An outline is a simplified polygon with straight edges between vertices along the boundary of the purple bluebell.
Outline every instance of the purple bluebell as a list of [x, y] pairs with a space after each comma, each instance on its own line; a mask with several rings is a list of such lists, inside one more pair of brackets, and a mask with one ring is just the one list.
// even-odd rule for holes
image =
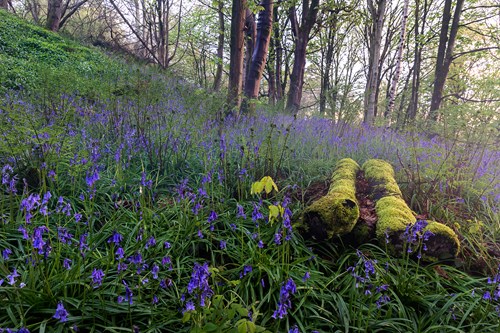
[[148, 240], [145, 246], [146, 250], [147, 249], [150, 247], [154, 247], [152, 246], [156, 245], [156, 240], [152, 235]]
[[296, 286], [292, 278], [289, 278], [285, 284], [284, 282], [281, 288], [279, 300], [277, 304], [278, 306], [277, 311], [276, 309], [272, 316], [275, 319], [279, 318], [280, 319], [284, 318], [288, 314], [288, 310], [292, 307], [290, 297], [297, 292]]
[[223, 250], [227, 248], [227, 244], [225, 240], [221, 240], [219, 245], [221, 250]]
[[165, 241], [164, 244], [165, 249], [167, 249], [171, 248], [171, 244], [167, 241]]
[[69, 233], [67, 229], [62, 227], [58, 227], [58, 237], [61, 243], [71, 245], [73, 236], [71, 233]]
[[10, 274], [6, 276], [6, 277], [8, 281], [7, 283], [12, 286], [13, 285], [16, 283], [16, 278], [20, 276], [15, 267], [13, 271], [11, 274]]
[[124, 249], [121, 247], [119, 247], [116, 251], [115, 255], [115, 259], [118, 260], [123, 259], [124, 257]]
[[55, 313], [53, 317], [54, 319], [58, 319], [61, 322], [66, 322], [69, 314], [65, 308], [62, 302], [59, 302]]
[[160, 269], [158, 265], [154, 264], [151, 270], [151, 271], [153, 278], [154, 279], [158, 279], [158, 274]]
[[109, 243], [113, 243], [117, 245], [118, 245], [123, 241], [123, 237], [120, 233], [115, 230], [114, 229], [112, 236], [109, 237], [107, 241]]
[[243, 206], [239, 204], [237, 204], [237, 213], [236, 217], [246, 219], [246, 214], [245, 214]]
[[211, 274], [209, 271], [208, 263], [205, 263], [202, 265], [195, 263], [193, 269], [190, 282], [187, 287], [188, 293], [196, 297], [199, 302], [200, 306], [205, 306], [206, 299], [210, 298], [214, 294], [209, 284], [208, 280]]
[[102, 269], [98, 269], [94, 268], [91, 276], [94, 287], [95, 288], [96, 288], [103, 284], [102, 283], [103, 278], [105, 275]]
[[217, 221], [218, 216], [216, 212], [215, 211], [211, 211], [207, 220], [208, 223], [211, 223], [215, 221], [216, 219]]
[[310, 277], [310, 273], [308, 270], [304, 275], [302, 279], [303, 282], [306, 282]]
[[12, 254], [12, 250], [11, 250], [8, 248], [7, 248], [2, 251], [2, 257], [4, 260], [8, 260], [11, 254]]
[[72, 261], [71, 259], [65, 258], [63, 261], [63, 266], [66, 270], [70, 270], [71, 269], [71, 265]]

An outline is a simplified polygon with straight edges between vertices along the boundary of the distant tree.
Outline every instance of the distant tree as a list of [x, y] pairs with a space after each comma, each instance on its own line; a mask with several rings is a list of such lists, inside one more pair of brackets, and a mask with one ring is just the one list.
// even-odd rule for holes
[[71, 16], [72, 16], [89, 0], [73, 1], [69, 0], [65, 1], [61, 0], [48, 0], [47, 7], [47, 13], [46, 28], [52, 31], [56, 32], [60, 30]]
[[9, 5], [9, 4], [8, 0], [0, 0], [0, 8], [4, 9], [8, 9]]
[[408, 14], [409, 0], [404, 0], [404, 4], [402, 14], [401, 26], [400, 35], [397, 52], [395, 68], [390, 87], [388, 94], [388, 101], [386, 110], [385, 115], [389, 115], [393, 112], [396, 94], [396, 91], [401, 71], [401, 67], [403, 55], [403, 52], [406, 40], [406, 30]]
[[386, 9], [387, 0], [367, 0], [369, 19], [369, 23], [365, 30], [367, 30], [369, 57], [368, 73], [365, 92], [365, 97], [364, 124], [373, 125], [375, 118], [378, 97], [378, 93], [380, 76], [382, 40], [382, 34]]
[[304, 74], [306, 62], [306, 53], [308, 42], [309, 44], [311, 30], [316, 23], [318, 11], [319, 11], [319, 0], [302, 0], [302, 8], [300, 26], [297, 15], [297, 9], [294, 5], [290, 7], [289, 14], [293, 35], [295, 39], [294, 60], [293, 67], [290, 78], [290, 86], [287, 99], [286, 108], [288, 112], [297, 113], [300, 107], [304, 78]]
[[429, 115], [431, 119], [436, 120], [438, 119], [438, 114], [437, 110], [440, 108], [445, 84], [453, 58], [453, 52], [455, 45], [459, 28], [460, 19], [464, 2], [464, 0], [457, 0], [454, 10], [452, 20], [452, 0], [445, 0], [442, 16], [442, 20], [437, 57], [435, 68], [435, 75], [431, 100], [430, 113]]
[[245, 15], [247, 7], [247, 3], [246, 0], [233, 0], [232, 7], [230, 46], [230, 57], [229, 80], [228, 93], [227, 100], [228, 112], [231, 113], [235, 110], [239, 109], [241, 102], [243, 72], [244, 50], [244, 43], [245, 39], [244, 37]]
[[245, 98], [242, 107], [242, 112], [252, 112], [254, 107], [252, 100], [258, 98], [260, 83], [263, 73], [267, 57], [272, 27], [273, 4], [272, 0], [263, 0], [261, 4], [263, 10], [259, 13], [257, 25], [257, 32], [255, 44], [252, 55], [247, 74], [244, 92]]
[[219, 29], [218, 35], [217, 54], [217, 68], [213, 86], [213, 91], [219, 91], [221, 87], [222, 83], [223, 66], [223, 62], [225, 34], [225, 19], [223, 9], [224, 11], [224, 4], [223, 0], [218, 0], [217, 4], [217, 8]]

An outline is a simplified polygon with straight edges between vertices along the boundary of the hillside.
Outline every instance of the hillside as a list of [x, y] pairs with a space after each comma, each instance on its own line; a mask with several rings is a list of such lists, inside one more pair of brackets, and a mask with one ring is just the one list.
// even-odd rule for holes
[[[500, 325], [500, 214], [499, 149], [432, 136], [412, 128], [403, 131], [335, 123], [328, 119], [281, 114], [265, 104], [254, 116], [220, 118], [224, 97], [190, 87], [152, 68], [126, 62], [26, 23], [0, 10], [0, 167], [2, 174], [0, 192], [0, 331], [35, 332], [79, 331], [84, 332], [377, 332], [498, 332]], [[319, 241], [299, 231], [302, 213], [317, 198], [327, 193], [335, 165], [347, 156], [351, 165], [382, 158], [392, 186], [407, 215], [396, 254], [390, 244], [369, 239], [357, 244], [351, 231]], [[426, 258], [425, 251], [430, 235], [420, 228], [431, 220], [442, 222], [462, 243], [457, 258]], [[355, 175], [351, 174], [350, 201], [356, 202]], [[377, 187], [378, 171], [371, 171], [372, 186]], [[363, 192], [365, 203], [379, 199]], [[399, 215], [398, 209], [387, 208], [385, 214]], [[347, 189], [341, 178], [339, 188]]]

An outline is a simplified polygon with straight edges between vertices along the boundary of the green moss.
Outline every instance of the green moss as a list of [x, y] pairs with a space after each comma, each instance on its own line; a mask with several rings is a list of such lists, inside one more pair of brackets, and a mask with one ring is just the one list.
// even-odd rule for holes
[[447, 259], [456, 257], [459, 251], [460, 247], [460, 242], [457, 235], [452, 229], [445, 225], [441, 223], [434, 221], [429, 220], [427, 225], [423, 232], [428, 231], [433, 232], [433, 236], [430, 237], [426, 244], [428, 249], [425, 253], [425, 259], [429, 260], [431, 258], [443, 259]]
[[352, 159], [343, 159], [337, 162], [332, 177], [332, 182], [329, 191], [327, 195], [319, 199], [305, 209], [302, 219], [303, 228], [308, 234], [317, 239], [329, 239], [335, 235], [342, 235], [350, 232], [354, 227], [359, 217], [359, 208], [356, 197], [356, 175], [360, 168], [358, 164]]
[[309, 224], [308, 230], [311, 231], [311, 228], [322, 228], [326, 233], [326, 239], [330, 239], [335, 235], [342, 235], [350, 232], [354, 227], [359, 217], [359, 208], [357, 202], [352, 200], [351, 195], [344, 195], [340, 193], [330, 193], [317, 200], [304, 211], [304, 222]]
[[378, 179], [387, 179], [394, 178], [395, 174], [392, 165], [387, 162], [383, 160], [377, 159], [370, 159], [363, 164], [362, 169], [365, 173], [366, 178], [375, 180]]
[[416, 219], [411, 210], [407, 205], [405, 201], [399, 197], [395, 196], [388, 196], [378, 200], [375, 207], [378, 218], [378, 221], [376, 227], [376, 235], [379, 241], [385, 241], [386, 233], [392, 234], [404, 232], [408, 224], [412, 224], [416, 222]]

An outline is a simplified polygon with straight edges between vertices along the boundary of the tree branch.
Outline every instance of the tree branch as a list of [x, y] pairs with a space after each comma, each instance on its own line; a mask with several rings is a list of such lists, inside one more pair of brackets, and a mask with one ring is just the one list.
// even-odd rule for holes
[[485, 47], [472, 50], [462, 52], [454, 54], [452, 58], [452, 60], [454, 60], [464, 55], [472, 53], [485, 51], [490, 50], [496, 50], [500, 49], [500, 47], [496, 46], [494, 47]]

